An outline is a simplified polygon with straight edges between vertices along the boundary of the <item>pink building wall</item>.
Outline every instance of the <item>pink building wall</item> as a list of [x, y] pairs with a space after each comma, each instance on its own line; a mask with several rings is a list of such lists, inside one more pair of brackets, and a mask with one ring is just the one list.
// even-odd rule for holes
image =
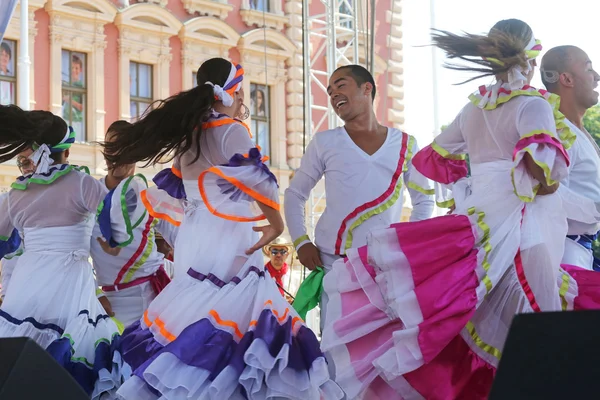
[[[105, 94], [105, 126], [108, 126], [119, 117], [118, 101], [119, 97], [119, 90], [118, 49], [119, 30], [112, 22], [104, 26], [107, 44], [104, 54], [105, 80], [104, 84]], [[38, 32], [35, 41], [35, 66], [49, 65], [49, 44], [50, 40], [49, 29], [50, 18], [48, 14], [43, 8], [35, 12], [35, 17]], [[386, 14], [390, 7], [390, 0], [377, 0], [376, 13], [376, 53], [384, 60], [389, 59], [387, 41], [391, 26], [386, 20]], [[172, 36], [170, 42], [172, 59], [170, 63], [170, 95], [182, 90], [182, 41], [176, 36]], [[49, 72], [48, 68], [35, 67], [35, 92], [36, 109], [50, 109]], [[256, 28], [247, 26], [240, 15], [242, 0], [229, 0], [234, 7], [224, 21], [241, 34]], [[380, 98], [376, 112], [382, 123], [387, 123], [386, 102], [383, 98], [387, 96], [386, 83], [390, 80], [386, 73], [381, 73], [377, 80], [378, 92]], [[198, 16], [188, 14], [181, 0], [169, 0], [166, 9], [183, 22]], [[310, 14], [324, 13], [324, 5], [319, 1], [311, 1]], [[327, 101], [327, 97], [318, 91], [314, 91], [316, 102], [324, 105]], [[239, 61], [240, 57], [238, 49], [232, 48], [229, 53], [232, 61]], [[320, 68], [325, 69], [326, 61], [323, 57], [316, 65]], [[116, 0], [111, 0], [118, 8], [123, 1]], [[285, 10], [285, 0], [281, 0], [282, 4], [282, 10]], [[132, 0], [130, 4], [141, 3], [145, 2]], [[312, 48], [317, 48], [320, 43], [314, 42]]]

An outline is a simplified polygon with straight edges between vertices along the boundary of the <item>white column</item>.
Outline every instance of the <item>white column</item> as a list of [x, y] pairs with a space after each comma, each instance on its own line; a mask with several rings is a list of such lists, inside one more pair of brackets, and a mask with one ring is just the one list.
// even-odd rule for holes
[[21, 0], [20, 11], [21, 16], [20, 27], [19, 55], [18, 62], [18, 81], [17, 85], [18, 95], [18, 103], [21, 108], [25, 110], [30, 110], [30, 75], [31, 63], [29, 55], [29, 25], [28, 4], [28, 0]]

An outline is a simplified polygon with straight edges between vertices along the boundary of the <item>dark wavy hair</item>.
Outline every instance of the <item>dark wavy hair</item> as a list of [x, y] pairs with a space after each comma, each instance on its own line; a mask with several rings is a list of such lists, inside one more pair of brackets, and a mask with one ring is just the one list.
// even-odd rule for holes
[[146, 113], [140, 120], [128, 126], [120, 126], [110, 132], [114, 134], [109, 142], [100, 143], [104, 148], [104, 153], [106, 160], [116, 166], [143, 162], [147, 165], [167, 162], [191, 149], [192, 145], [196, 145], [197, 152], [196, 157], [192, 162], [196, 161], [200, 154], [200, 142], [198, 138], [202, 133], [202, 123], [210, 114], [215, 102], [214, 89], [207, 82], [224, 86], [231, 70], [231, 62], [222, 58], [214, 58], [204, 62], [197, 72], [197, 82], [198, 86], [190, 90], [181, 92], [164, 100], [153, 103], [154, 108]]
[[[464, 66], [451, 63], [444, 63], [445, 68], [462, 71], [477, 72], [481, 74], [461, 83], [466, 83], [482, 77], [493, 76], [507, 72], [514, 66], [519, 65], [526, 68], [529, 61], [524, 50], [533, 35], [532, 29], [523, 21], [516, 19], [508, 19], [497, 22], [491, 29], [487, 35], [479, 35], [469, 34], [459, 35], [436, 29], [432, 35], [433, 44], [444, 51], [449, 59], [461, 59], [477, 66]], [[502, 65], [489, 60], [493, 58], [500, 61]]]
[[[60, 143], [65, 136], [68, 127], [65, 121], [61, 118], [47, 111], [36, 110], [34, 111], [26, 111], [14, 105], [0, 106], [0, 163], [7, 161], [15, 157], [20, 153], [37, 145], [45, 144], [51, 147]], [[54, 153], [50, 157], [55, 161], [61, 158], [61, 153]]]

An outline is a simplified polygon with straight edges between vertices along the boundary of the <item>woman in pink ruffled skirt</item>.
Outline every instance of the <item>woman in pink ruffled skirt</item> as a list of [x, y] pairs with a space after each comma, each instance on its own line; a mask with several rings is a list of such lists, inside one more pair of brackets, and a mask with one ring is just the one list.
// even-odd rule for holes
[[[558, 184], [568, 173], [569, 158], [566, 151], [575, 138], [558, 109], [559, 97], [529, 86], [541, 47], [527, 24], [516, 19], [497, 22], [488, 35], [456, 35], [442, 31], [434, 33], [433, 42], [449, 56], [474, 63], [475, 67], [448, 65], [453, 68], [495, 77], [493, 85], [479, 87], [449, 127], [414, 157], [413, 164], [422, 174], [441, 184], [438, 195], [446, 205], [455, 207], [453, 214], [424, 221], [398, 224], [371, 232], [367, 246], [347, 251], [346, 259], [337, 261], [324, 281], [324, 289], [330, 298], [321, 347], [335, 364], [336, 381], [351, 399], [486, 399], [489, 392], [513, 315], [519, 313], [593, 308], [599, 305], [594, 298], [600, 277], [593, 272], [566, 270], [560, 267], [568, 218], [585, 221], [598, 218], [591, 205], [574, 204]], [[470, 190], [468, 195], [455, 193], [456, 202], [447, 196], [447, 189], [457, 182], [456, 192], [467, 180]], [[468, 177], [467, 153], [471, 170]]]

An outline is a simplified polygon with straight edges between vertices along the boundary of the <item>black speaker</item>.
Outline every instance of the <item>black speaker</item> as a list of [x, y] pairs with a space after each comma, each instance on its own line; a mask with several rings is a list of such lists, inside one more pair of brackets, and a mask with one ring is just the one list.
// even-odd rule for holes
[[576, 311], [568, 312], [537, 313], [517, 315], [512, 322], [490, 395], [489, 400], [568, 400], [600, 399], [600, 311]]
[[0, 400], [32, 400], [47, 399], [90, 400], [85, 392], [63, 367], [58, 364], [49, 354], [32, 340], [28, 338], [5, 338], [0, 340]]

